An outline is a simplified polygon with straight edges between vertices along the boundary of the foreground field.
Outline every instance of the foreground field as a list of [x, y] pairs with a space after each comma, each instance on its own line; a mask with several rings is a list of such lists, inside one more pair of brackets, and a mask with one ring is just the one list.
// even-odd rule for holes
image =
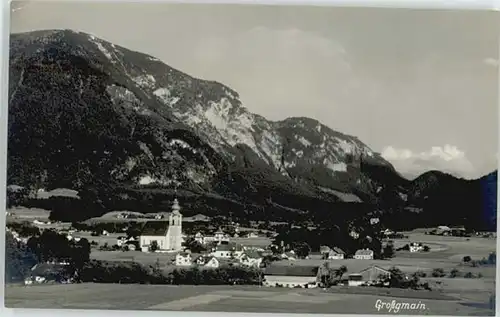
[[372, 295], [329, 293], [319, 289], [289, 289], [253, 287], [207, 286], [128, 285], [109, 284], [78, 284], [74, 285], [58, 285], [31, 287], [10, 287], [6, 288], [5, 306], [11, 308], [40, 308], [146, 310], [201, 311], [248, 312], [285, 313], [305, 313], [388, 314], [387, 310], [377, 310], [376, 305], [377, 300], [388, 302], [394, 300], [398, 302], [425, 304], [420, 309], [403, 311], [399, 313], [418, 315], [451, 315], [456, 316], [493, 315], [493, 311], [489, 307], [487, 302], [474, 302], [450, 298], [445, 300], [434, 300], [413, 298], [409, 299]]

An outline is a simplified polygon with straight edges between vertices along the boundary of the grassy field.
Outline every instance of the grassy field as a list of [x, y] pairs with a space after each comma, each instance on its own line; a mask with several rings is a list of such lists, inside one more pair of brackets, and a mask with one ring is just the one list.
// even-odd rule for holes
[[439, 300], [431, 299], [403, 299], [380, 295], [370, 295], [329, 293], [319, 289], [291, 289], [248, 287], [140, 285], [96, 284], [81, 284], [77, 285], [58, 285], [26, 287], [6, 287], [6, 297], [5, 306], [11, 308], [45, 308], [143, 310], [202, 311], [292, 313], [310, 313], [387, 314], [387, 311], [377, 309], [375, 305], [378, 299], [387, 302], [394, 300], [407, 303], [421, 303], [426, 306], [418, 310], [399, 312], [403, 314], [422, 315], [451, 315], [456, 316], [493, 315], [493, 311], [483, 302], [475, 302], [456, 299]]
[[31, 222], [35, 220], [43, 221], [45, 222], [49, 220], [50, 210], [35, 208], [18, 207], [14, 207], [5, 210], [11, 215], [7, 216], [7, 221], [29, 221]]

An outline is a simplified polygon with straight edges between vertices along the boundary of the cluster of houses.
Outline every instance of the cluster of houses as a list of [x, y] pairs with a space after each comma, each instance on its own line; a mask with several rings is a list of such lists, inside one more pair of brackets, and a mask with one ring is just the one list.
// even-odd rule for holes
[[[145, 223], [140, 236], [138, 247], [144, 252], [151, 251], [151, 246], [154, 245], [157, 247], [155, 251], [162, 252], [178, 252], [183, 251], [182, 243], [185, 242], [186, 237], [182, 232], [182, 224], [185, 220], [180, 212], [179, 202], [176, 198], [172, 206], [172, 211], [168, 216], [168, 221], [149, 221]], [[199, 232], [194, 236], [194, 240], [203, 245], [214, 243], [221, 245], [230, 243], [231, 236], [224, 232], [220, 229], [210, 236], [206, 236]], [[206, 220], [204, 215], [197, 215], [192, 217], [192, 221], [197, 221]], [[247, 238], [258, 238], [257, 234], [251, 232], [246, 235]], [[235, 235], [232, 237], [239, 237], [239, 231], [236, 223]]]
[[[225, 233], [219, 228], [212, 236], [204, 235], [200, 232], [196, 233], [194, 237], [195, 241], [196, 241], [203, 245], [208, 244], [214, 242], [222, 243], [223, 242], [229, 242], [231, 238], [230, 234]], [[243, 237], [247, 238], [256, 238], [260, 237], [256, 234], [257, 233], [251, 232], [243, 236]], [[242, 237], [239, 232], [238, 228], [236, 228], [234, 233], [233, 238], [238, 238]]]
[[250, 267], [259, 268], [263, 260], [262, 250], [256, 249], [250, 249], [237, 244], [221, 243], [216, 246], [211, 252], [200, 255], [194, 258], [190, 252], [184, 251], [178, 253], [175, 258], [175, 265], [180, 266], [190, 266], [194, 265], [209, 268], [217, 268], [225, 265], [226, 266], [238, 265]]
[[[209, 268], [218, 268], [224, 266], [241, 266], [257, 268], [263, 268], [264, 277], [262, 285], [272, 287], [319, 287], [324, 270], [319, 266], [295, 265], [294, 260], [298, 259], [297, 255], [292, 251], [283, 252], [280, 257], [283, 261], [264, 266], [263, 262], [266, 252], [262, 249], [246, 247], [242, 245], [230, 242], [231, 238], [220, 229], [211, 236], [205, 236], [199, 232], [194, 236], [194, 240], [205, 246], [212, 245], [210, 249], [202, 254], [196, 255], [182, 245], [186, 238], [182, 231], [183, 218], [177, 198], [172, 204], [172, 212], [167, 216], [169, 221], [147, 221], [139, 237], [118, 237], [117, 242], [118, 247], [127, 246], [129, 250], [141, 250], [145, 252], [166, 252], [175, 254], [174, 265], [181, 267], [195, 266]], [[360, 266], [352, 269], [349, 263], [349, 273], [348, 278], [344, 280], [347, 285], [352, 286], [367, 285], [390, 273], [386, 269], [376, 266], [366, 267], [365, 261], [355, 261], [354, 266]], [[322, 246], [318, 255], [319, 259], [330, 260], [342, 260], [346, 259], [346, 253], [339, 248], [335, 247]], [[353, 258], [360, 260], [370, 260], [374, 258], [374, 251], [367, 249], [362, 249], [355, 252]], [[35, 279], [31, 279], [28, 283], [41, 282], [36, 279], [37, 271], [43, 271], [43, 266], [32, 269]], [[74, 239], [72, 233], [68, 231], [67, 236], [68, 240]], [[248, 233], [247, 238], [257, 237], [256, 233]], [[415, 245], [416, 249], [422, 245]]]

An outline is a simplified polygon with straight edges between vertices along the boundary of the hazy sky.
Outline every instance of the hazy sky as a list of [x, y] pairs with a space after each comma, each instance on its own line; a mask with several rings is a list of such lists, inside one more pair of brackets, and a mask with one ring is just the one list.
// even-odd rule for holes
[[498, 14], [492, 12], [452, 11], [421, 11], [398, 9], [380, 9], [316, 7], [169, 4], [48, 2], [15, 3], [11, 18], [12, 32], [23, 32], [37, 29], [66, 28], [87, 32], [120, 45], [156, 56], [171, 66], [197, 77], [219, 81], [238, 91], [242, 101], [249, 110], [275, 120], [291, 116], [308, 116], [319, 120], [335, 130], [355, 135], [376, 151], [380, 152], [403, 173], [414, 174], [430, 169], [438, 169], [454, 172], [466, 177], [480, 176], [496, 168], [498, 145], [498, 73], [499, 25]]

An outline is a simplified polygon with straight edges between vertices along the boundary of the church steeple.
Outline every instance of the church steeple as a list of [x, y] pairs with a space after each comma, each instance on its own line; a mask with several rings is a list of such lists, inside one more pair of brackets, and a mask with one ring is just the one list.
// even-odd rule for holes
[[179, 215], [180, 213], [180, 206], [177, 198], [175, 198], [172, 206], [172, 213], [176, 215]]

